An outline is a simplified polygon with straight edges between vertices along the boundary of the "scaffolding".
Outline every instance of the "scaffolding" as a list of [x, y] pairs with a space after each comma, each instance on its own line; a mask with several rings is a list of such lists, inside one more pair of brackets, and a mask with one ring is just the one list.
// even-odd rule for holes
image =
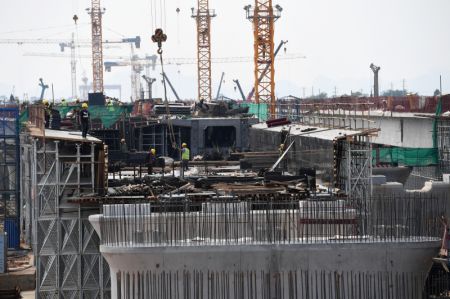
[[8, 232], [8, 247], [18, 248], [20, 235], [19, 224], [20, 211], [19, 210], [20, 184], [20, 164], [19, 153], [20, 149], [19, 134], [19, 109], [15, 107], [10, 108], [0, 108], [0, 233]]
[[446, 117], [441, 117], [437, 122], [437, 140], [438, 152], [439, 166], [441, 175], [450, 173], [450, 118]]
[[22, 200], [28, 208], [25, 223], [32, 223], [32, 231], [28, 231], [27, 235], [31, 236], [36, 263], [36, 298], [110, 298], [110, 281], [109, 268], [105, 260], [101, 256], [99, 250], [99, 239], [88, 219], [89, 215], [96, 214], [100, 210], [98, 206], [83, 207], [69, 202], [69, 198], [79, 197], [85, 194], [101, 194], [104, 181], [100, 178], [105, 164], [96, 162], [100, 160], [104, 153], [102, 145], [93, 143], [70, 142], [66, 140], [51, 140], [32, 138], [28, 135], [23, 137], [22, 155], [25, 174], [22, 178], [23, 183], [31, 182], [30, 187], [24, 190]]
[[20, 211], [19, 210], [20, 185], [19, 182], [20, 178], [19, 149], [19, 109], [16, 107], [6, 108], [0, 108], [0, 233], [8, 232], [8, 247], [13, 248], [18, 248], [20, 235], [19, 224]]

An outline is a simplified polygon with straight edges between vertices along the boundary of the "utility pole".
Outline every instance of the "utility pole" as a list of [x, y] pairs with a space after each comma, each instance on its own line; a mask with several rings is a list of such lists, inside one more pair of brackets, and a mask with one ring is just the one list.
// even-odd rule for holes
[[216, 17], [215, 11], [209, 9], [209, 0], [198, 0], [198, 9], [196, 10], [192, 7], [192, 18], [195, 18], [197, 23], [197, 44], [198, 66], [198, 100], [204, 99], [208, 102], [212, 100], [211, 77], [211, 18]]
[[373, 86], [374, 93], [374, 97], [379, 97], [379, 79], [378, 74], [381, 68], [382, 67], [377, 66], [372, 63], [371, 62], [370, 67], [374, 74], [374, 88]]
[[255, 0], [253, 9], [251, 5], [245, 6], [246, 14], [247, 19], [251, 20], [253, 24], [254, 38], [254, 61], [255, 65], [254, 69], [255, 76], [254, 80], [255, 92], [255, 100], [256, 104], [260, 104], [260, 102], [270, 104], [270, 117], [275, 118], [275, 82], [274, 77], [275, 73], [274, 68], [274, 23], [280, 16], [282, 9], [279, 5], [272, 7], [272, 0]]

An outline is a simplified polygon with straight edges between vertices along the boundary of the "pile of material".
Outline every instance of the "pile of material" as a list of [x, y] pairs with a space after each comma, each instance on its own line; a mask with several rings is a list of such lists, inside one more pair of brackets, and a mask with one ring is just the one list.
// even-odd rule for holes
[[268, 152], [255, 152], [233, 153], [231, 157], [240, 157], [240, 168], [244, 170], [251, 170], [258, 171], [261, 169], [267, 169], [271, 167], [276, 162], [279, 157], [279, 153], [276, 151], [272, 151]]

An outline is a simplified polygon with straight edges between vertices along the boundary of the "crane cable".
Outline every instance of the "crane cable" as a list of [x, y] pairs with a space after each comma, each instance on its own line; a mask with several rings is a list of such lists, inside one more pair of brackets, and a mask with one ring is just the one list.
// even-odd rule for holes
[[160, 57], [161, 69], [161, 70], [163, 74], [163, 78], [164, 96], [164, 100], [166, 111], [166, 112], [168, 119], [168, 124], [170, 136], [170, 140], [173, 148], [176, 148], [175, 138], [174, 134], [173, 125], [171, 121], [170, 107], [169, 106], [167, 96], [167, 89], [165, 76], [163, 60], [163, 53], [162, 49], [157, 50]]
[[156, 29], [155, 34], [152, 38], [153, 41], [158, 43], [158, 48], [157, 53], [158, 53], [160, 57], [161, 71], [163, 75], [164, 98], [164, 102], [166, 110], [168, 129], [169, 127], [169, 135], [171, 144], [173, 149], [175, 149], [182, 150], [176, 145], [176, 141], [173, 126], [171, 119], [170, 108], [168, 102], [167, 94], [167, 90], [164, 67], [163, 53], [162, 46], [162, 42], [166, 40], [167, 36], [163, 33], [162, 29]]

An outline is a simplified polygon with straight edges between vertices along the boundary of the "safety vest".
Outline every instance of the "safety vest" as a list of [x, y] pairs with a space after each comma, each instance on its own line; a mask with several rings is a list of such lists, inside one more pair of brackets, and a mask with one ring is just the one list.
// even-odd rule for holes
[[183, 148], [182, 153], [182, 160], [189, 160], [190, 158], [190, 150], [186, 147], [187, 148]]

